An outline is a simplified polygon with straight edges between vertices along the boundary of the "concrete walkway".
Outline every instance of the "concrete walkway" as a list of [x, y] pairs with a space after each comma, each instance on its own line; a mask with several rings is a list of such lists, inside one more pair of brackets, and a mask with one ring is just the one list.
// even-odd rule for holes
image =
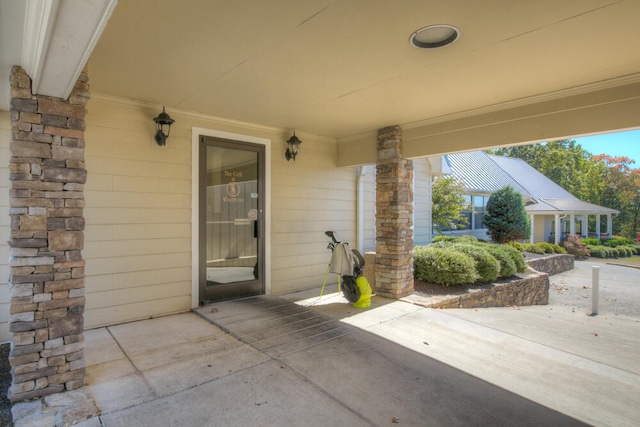
[[[621, 307], [606, 304], [598, 316], [590, 316], [580, 304], [554, 303], [553, 296], [560, 289], [588, 290], [590, 265], [577, 265], [576, 269], [553, 277], [551, 305], [519, 308], [432, 310], [408, 303], [375, 297], [371, 309], [355, 310], [340, 295], [330, 293], [318, 300], [318, 290], [253, 300], [268, 305], [250, 307], [249, 300], [224, 302], [199, 309], [200, 315], [188, 313], [85, 331], [88, 382], [83, 399], [93, 398], [102, 415], [77, 424], [82, 427], [153, 426], [413, 425], [572, 425], [633, 426], [640, 417], [640, 313], [626, 307], [623, 314], [613, 312]], [[16, 426], [51, 426], [61, 420], [60, 410], [56, 415], [38, 400], [14, 406], [14, 414], [24, 411]], [[605, 293], [640, 285], [636, 270], [608, 266], [600, 281]], [[302, 327], [290, 329], [295, 321]], [[227, 332], [205, 319], [220, 324]], [[577, 302], [584, 298], [577, 292]]]

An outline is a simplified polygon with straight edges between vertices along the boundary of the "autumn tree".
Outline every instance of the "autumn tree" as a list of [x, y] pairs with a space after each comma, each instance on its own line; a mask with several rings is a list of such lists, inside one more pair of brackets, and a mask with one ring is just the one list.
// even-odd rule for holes
[[600, 194], [600, 198], [596, 203], [615, 209], [619, 210], [620, 214], [616, 220], [614, 228], [614, 232], [630, 238], [635, 238], [639, 230], [638, 218], [640, 205], [640, 169], [631, 167], [636, 161], [624, 156], [611, 156], [604, 154], [599, 154], [592, 157], [592, 161], [602, 163], [605, 167], [603, 175], [603, 179], [606, 184], [603, 188]]
[[445, 230], [454, 230], [462, 227], [466, 224], [467, 220], [462, 214], [463, 211], [472, 209], [470, 205], [463, 194], [465, 190], [463, 184], [455, 177], [450, 175], [436, 177], [432, 186], [432, 224], [438, 234]]

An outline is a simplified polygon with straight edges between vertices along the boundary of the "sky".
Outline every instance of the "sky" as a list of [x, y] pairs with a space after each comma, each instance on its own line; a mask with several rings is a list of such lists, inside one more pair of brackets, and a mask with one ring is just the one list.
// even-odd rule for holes
[[630, 165], [635, 168], [640, 168], [640, 130], [598, 135], [594, 136], [575, 138], [571, 138], [581, 145], [583, 149], [590, 152], [595, 155], [598, 154], [605, 154], [613, 156], [625, 156], [635, 160], [635, 164]]

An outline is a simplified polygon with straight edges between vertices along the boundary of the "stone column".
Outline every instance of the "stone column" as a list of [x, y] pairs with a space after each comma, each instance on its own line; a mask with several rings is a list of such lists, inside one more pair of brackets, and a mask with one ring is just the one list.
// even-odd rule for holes
[[87, 174], [84, 161], [85, 106], [89, 98], [89, 88], [86, 70], [81, 75], [68, 100], [39, 95], [32, 95], [30, 78], [22, 68], [14, 66], [11, 76], [11, 107], [10, 210], [11, 224], [10, 255], [10, 330], [13, 334], [9, 359], [12, 371], [12, 384], [8, 395], [12, 402], [30, 399], [84, 386], [85, 370], [83, 327], [84, 298], [84, 261], [81, 254], [84, 240], [84, 185]]
[[403, 158], [402, 145], [402, 130], [398, 125], [378, 130], [376, 180], [376, 256], [375, 275], [376, 291], [378, 295], [393, 298], [400, 298], [413, 293], [414, 284], [413, 271], [413, 162]]

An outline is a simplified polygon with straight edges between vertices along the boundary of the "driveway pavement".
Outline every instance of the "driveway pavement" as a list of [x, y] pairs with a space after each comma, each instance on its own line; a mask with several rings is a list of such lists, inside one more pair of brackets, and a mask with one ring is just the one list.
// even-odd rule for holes
[[[534, 307], [436, 310], [374, 296], [371, 309], [355, 310], [341, 296], [331, 292], [319, 300], [318, 289], [275, 297], [225, 302], [199, 308], [199, 314], [188, 313], [85, 331], [88, 386], [82, 399], [92, 397], [103, 414], [78, 424], [82, 427], [143, 426], [410, 425], [563, 425], [633, 426], [640, 417], [640, 313], [637, 309], [639, 280], [637, 269], [602, 265], [600, 278], [602, 302], [598, 316], [589, 316], [591, 304], [584, 296], [590, 292], [591, 264], [576, 262], [576, 269], [552, 277], [550, 305]], [[39, 401], [13, 406], [23, 417], [16, 425], [50, 426], [61, 419]]]

